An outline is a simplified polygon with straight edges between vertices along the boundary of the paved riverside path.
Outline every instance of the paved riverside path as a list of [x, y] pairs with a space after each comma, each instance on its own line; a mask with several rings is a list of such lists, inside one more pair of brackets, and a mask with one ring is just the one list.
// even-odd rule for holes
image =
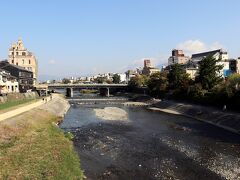
[[[40, 106], [44, 104], [45, 102], [42, 100], [40, 100], [36, 102], [22, 107], [18, 108], [14, 110], [9, 111], [2, 114], [0, 114], [0, 121], [3, 121], [9, 118], [11, 118], [18, 115], [23, 113], [32, 109]], [[49, 102], [49, 97], [48, 100]]]

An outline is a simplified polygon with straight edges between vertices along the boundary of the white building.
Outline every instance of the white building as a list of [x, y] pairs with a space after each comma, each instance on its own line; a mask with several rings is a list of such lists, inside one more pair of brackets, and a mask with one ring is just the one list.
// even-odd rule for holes
[[228, 54], [227, 52], [222, 50], [223, 49], [219, 49], [217, 50], [211, 51], [195, 54], [192, 55], [192, 59], [191, 60], [192, 62], [197, 63], [204, 59], [205, 58], [209, 56], [211, 56], [216, 59], [221, 61], [216, 64], [218, 65], [222, 65], [223, 67], [224, 68], [220, 71], [220, 75], [223, 77], [228, 77], [231, 73], [230, 68], [230, 64]]
[[127, 81], [126, 74], [116, 74], [119, 75], [120, 79], [120, 83], [125, 83]]
[[202, 60], [202, 59], [208, 57], [206, 56], [211, 56], [216, 59], [219, 60], [220, 58], [223, 62], [224, 61], [229, 59], [228, 54], [227, 52], [222, 50], [223, 49], [219, 49], [217, 50], [205, 52], [194, 54], [192, 56], [191, 60], [194, 62], [198, 62]]
[[10, 73], [5, 70], [1, 69], [0, 70], [0, 94], [16, 93], [19, 92], [19, 84], [16, 78], [10, 75]]

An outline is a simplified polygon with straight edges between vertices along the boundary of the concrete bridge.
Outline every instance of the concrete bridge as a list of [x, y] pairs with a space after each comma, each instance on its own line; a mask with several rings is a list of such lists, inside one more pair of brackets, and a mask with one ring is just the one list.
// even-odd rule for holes
[[110, 93], [110, 89], [126, 89], [128, 85], [126, 84], [86, 84], [80, 83], [82, 84], [40, 84], [36, 86], [36, 89], [56, 90], [57, 89], [66, 89], [66, 95], [69, 97], [73, 97], [73, 89], [92, 89], [105, 90], [106, 92], [106, 96], [109, 97]]

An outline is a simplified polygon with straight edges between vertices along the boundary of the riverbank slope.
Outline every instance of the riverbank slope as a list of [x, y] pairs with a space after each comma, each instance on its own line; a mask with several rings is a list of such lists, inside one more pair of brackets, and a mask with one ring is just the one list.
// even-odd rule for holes
[[211, 107], [196, 105], [184, 103], [175, 102], [175, 101], [164, 100], [154, 104], [150, 107], [148, 109], [156, 111], [161, 111], [167, 113], [173, 114], [182, 115], [198, 120], [220, 127], [224, 129], [235, 133], [240, 134], [240, 114], [238, 113], [224, 111], [220, 111], [220, 110], [213, 107]]
[[56, 125], [61, 119], [69, 107], [68, 103], [64, 98], [59, 95], [54, 95], [52, 100], [40, 106], [29, 111], [4, 121], [0, 123], [0, 179], [83, 179], [83, 173], [80, 167], [80, 163], [79, 158], [74, 149], [72, 143], [67, 136]]

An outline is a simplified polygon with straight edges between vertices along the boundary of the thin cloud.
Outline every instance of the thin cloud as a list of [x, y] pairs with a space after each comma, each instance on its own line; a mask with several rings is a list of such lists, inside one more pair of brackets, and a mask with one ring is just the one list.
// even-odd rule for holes
[[55, 60], [51, 60], [47, 63], [52, 64], [56, 64]]
[[221, 43], [217, 42], [215, 42], [211, 44], [207, 44], [203, 42], [200, 40], [187, 40], [187, 41], [180, 43], [175, 47], [178, 49], [184, 50], [185, 54], [190, 55], [196, 53], [198, 53], [206, 51], [214, 50], [224, 48], [224, 47]]
[[149, 57], [138, 59], [133, 61], [129, 64], [120, 68], [119, 69], [120, 72], [124, 72], [128, 70], [133, 70], [137, 68], [142, 68], [144, 65], [144, 61], [145, 59], [149, 59], [151, 60], [151, 64], [155, 67], [160, 67], [158, 66], [166, 65], [167, 63], [168, 55], [167, 55], [161, 54], [163, 55], [157, 55], [154, 57]]
[[181, 49], [182, 50], [188, 54], [189, 54], [205, 51], [207, 49], [205, 43], [204, 43], [199, 40], [187, 40], [187, 41], [180, 43], [177, 45], [177, 49]]

